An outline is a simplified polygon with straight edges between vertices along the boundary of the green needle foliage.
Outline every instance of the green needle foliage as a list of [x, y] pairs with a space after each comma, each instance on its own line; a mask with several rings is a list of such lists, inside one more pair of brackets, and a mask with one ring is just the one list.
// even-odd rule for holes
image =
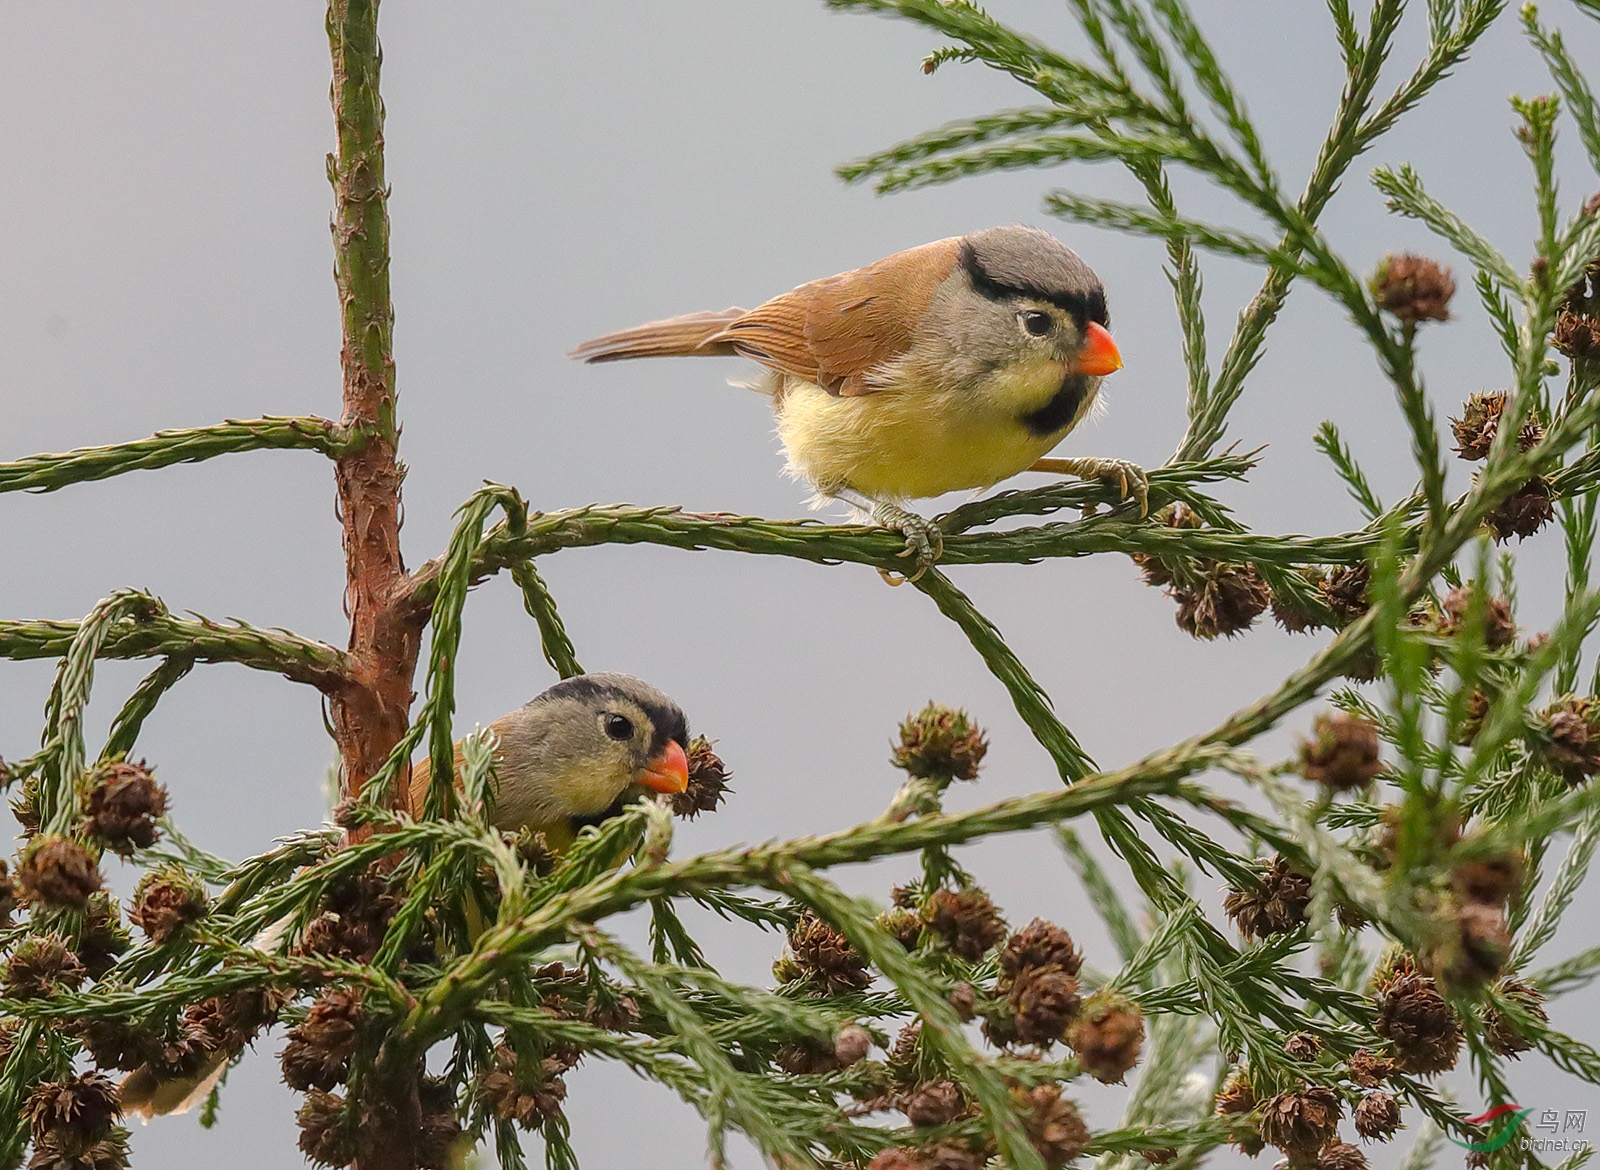
[[[1600, 465], [1600, 198], [1565, 210], [1553, 179], [1559, 132], [1568, 124], [1600, 175], [1600, 103], [1557, 29], [1529, 4], [1519, 16], [1556, 93], [1514, 102], [1539, 226], [1536, 257], [1523, 273], [1404, 167], [1372, 174], [1393, 213], [1424, 223], [1463, 260], [1506, 354], [1505, 391], [1471, 398], [1451, 424], [1454, 452], [1480, 465], [1466, 494], [1447, 496], [1448, 446], [1424, 386], [1415, 336], [1448, 316], [1456, 280], [1435, 260], [1401, 255], [1358, 275], [1318, 224], [1360, 155], [1439, 85], [1506, 10], [1502, 0], [1328, 1], [1345, 89], [1300, 194], [1273, 164], [1224, 66], [1183, 0], [1069, 0], [1088, 54], [1060, 53], [961, 0], [828, 0], [917, 22], [949, 39], [922, 67], [975, 62], [1010, 75], [1034, 104], [945, 126], [840, 169], [890, 192], [992, 171], [1104, 160], [1124, 165], [1146, 195], [1141, 205], [1051, 192], [1051, 214], [1164, 240], [1188, 379], [1188, 429], [1170, 461], [1151, 471], [1148, 520], [1098, 483], [1005, 491], [942, 515], [943, 564], [915, 584], [963, 632], [1060, 771], [1060, 787], [947, 813], [943, 793], [978, 776], [987, 740], [965, 714], [932, 705], [903, 724], [894, 760], [907, 778], [880, 818], [818, 836], [676, 856], [672, 818], [715, 808], [726, 773], [701, 742], [687, 800], [627, 807], [553, 859], [540, 839], [494, 831], [491, 743], [471, 736], [454, 757], [454, 662], [470, 588], [508, 571], [560, 676], [582, 669], [536, 559], [575, 547], [644, 543], [896, 569], [903, 541], [882, 529], [609, 505], [539, 513], [513, 488], [491, 484], [464, 503], [448, 550], [418, 571], [357, 597], [348, 653], [281, 631], [174, 615], [155, 597], [119, 591], [79, 621], [0, 620], [0, 655], [59, 660], [37, 751], [0, 768], [25, 834], [0, 886], [0, 1165], [116, 1167], [128, 1161], [114, 1077], [199, 1081], [208, 1125], [227, 1096], [221, 1074], [265, 1028], [279, 1027], [284, 1078], [303, 1093], [300, 1147], [315, 1164], [392, 1168], [459, 1166], [479, 1146], [515, 1169], [533, 1133], [551, 1170], [577, 1167], [561, 1102], [579, 1060], [613, 1060], [669, 1088], [705, 1118], [713, 1166], [738, 1130], [777, 1165], [917, 1170], [1214, 1164], [1273, 1145], [1295, 1170], [1352, 1170], [1367, 1163], [1352, 1138], [1387, 1140], [1409, 1125], [1406, 1170], [1438, 1165], [1446, 1144], [1484, 1139], [1433, 1078], [1469, 1067], [1486, 1101], [1507, 1101], [1506, 1062], [1535, 1049], [1577, 1080], [1600, 1085], [1600, 1052], [1559, 1029], [1553, 1001], [1600, 978], [1600, 947], [1551, 963], [1544, 953], [1581, 893], [1600, 842], [1600, 698], [1581, 684], [1600, 612], [1592, 571]], [[1212, 729], [1111, 772], [1095, 764], [1005, 638], [942, 569], [1101, 554], [1131, 555], [1195, 637], [1237, 636], [1261, 619], [1332, 636], [1279, 685]], [[396, 436], [375, 2], [334, 0], [336, 254], [345, 345], [347, 427], [312, 418], [261, 418], [0, 464], [0, 490], [43, 490], [257, 448], [304, 448], [337, 461], [343, 505], [397, 515]], [[1417, 473], [1414, 491], [1385, 507], [1331, 421], [1314, 436], [1367, 519], [1359, 530], [1310, 536], [1253, 532], [1210, 493], [1215, 483], [1247, 481], [1257, 458], [1224, 447], [1229, 421], [1288, 294], [1304, 282], [1336, 300], [1392, 386]], [[148, 766], [133, 761], [143, 720], [194, 668], [221, 661], [270, 671], [328, 694], [348, 769], [336, 820], [234, 864], [183, 837]], [[1011, 927], [953, 851], [961, 843], [1049, 825], [1117, 952], [1085, 957], [1056, 923]], [[1565, 608], [1549, 632], [1530, 636], [1516, 626], [1514, 559], [1492, 545], [1559, 527], [1568, 559]], [[690, 902], [747, 925], [777, 959], [771, 988], [719, 976], [677, 910]], [[1201, 256], [1244, 258], [1263, 272], [1220, 358], [1206, 347]], [[100, 658], [154, 658], [100, 746], [87, 743], [81, 719]], [[842, 893], [827, 870], [895, 855], [919, 856], [922, 876], [876, 903]], [[1195, 172], [1237, 200], [1245, 227], [1196, 221], [1174, 199], [1171, 170]], [[373, 678], [408, 687], [424, 628], [431, 633], [419, 711], [388, 725]], [[104, 893], [98, 862], [111, 849], [147, 871], [126, 910]], [[1122, 1080], [1132, 1083], [1117, 1127], [1091, 1132], [1077, 1105]], [[422, 809], [407, 811], [396, 784], [426, 738], [434, 782]], [[1261, 759], [1250, 743], [1290, 717], [1304, 730], [1296, 759]], [[634, 953], [604, 922], [647, 907], [651, 954]], [[1394, 48], [1407, 21], [1427, 26], [1421, 57], [1398, 70]], [[1208, 913], [1190, 889], [1199, 874], [1228, 883], [1222, 917]], [[1475, 1164], [1542, 1166], [1513, 1142]], [[354, 742], [381, 743], [380, 764], [351, 774]], [[355, 583], [388, 551], [347, 547]], [[1116, 860], [1109, 868], [1084, 841], [1090, 820]]]

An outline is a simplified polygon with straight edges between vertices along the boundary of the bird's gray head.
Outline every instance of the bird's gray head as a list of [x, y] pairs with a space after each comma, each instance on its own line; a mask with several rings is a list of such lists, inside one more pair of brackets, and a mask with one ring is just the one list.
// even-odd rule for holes
[[491, 727], [499, 740], [496, 821], [517, 824], [535, 823], [563, 817], [581, 823], [601, 820], [639, 789], [663, 793], [683, 792], [687, 782], [688, 725], [681, 708], [662, 692], [630, 675], [605, 672], [575, 676], [559, 682]]
[[980, 231], [962, 238], [960, 265], [975, 293], [995, 302], [1041, 302], [1068, 315], [1080, 335], [1089, 322], [1109, 326], [1104, 289], [1098, 276], [1080, 257], [1046, 232], [1019, 224]]

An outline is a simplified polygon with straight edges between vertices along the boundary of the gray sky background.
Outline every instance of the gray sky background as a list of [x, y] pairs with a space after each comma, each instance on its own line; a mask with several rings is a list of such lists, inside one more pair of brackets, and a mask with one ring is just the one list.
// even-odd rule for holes
[[[805, 515], [803, 489], [785, 479], [765, 402], [724, 383], [746, 371], [734, 361], [576, 367], [562, 355], [584, 337], [673, 313], [743, 304], [927, 240], [1018, 220], [1051, 228], [1103, 275], [1127, 368], [1108, 382], [1109, 413], [1070, 436], [1061, 451], [1161, 463], [1183, 432], [1183, 380], [1160, 246], [1045, 220], [1039, 202], [1049, 188], [1134, 195], [1111, 167], [997, 176], [885, 199], [838, 183], [831, 167], [948, 119], [1028, 102], [1026, 91], [976, 67], [917, 68], [934, 41], [913, 26], [825, 12], [814, 0], [433, 4], [389, 0], [382, 23], [409, 564], [443, 549], [454, 508], [486, 477], [518, 486], [539, 509], [621, 500], [781, 516]], [[306, 0], [260, 5], [62, 3], [0, 3], [0, 434], [4, 459], [264, 413], [338, 414], [338, 339], [323, 158], [332, 143], [322, 6]], [[737, 773], [728, 808], [680, 831], [679, 851], [840, 827], [878, 813], [897, 783], [885, 753], [897, 719], [929, 698], [967, 706], [994, 735], [983, 784], [954, 796], [965, 804], [1053, 785], [1053, 770], [959, 634], [916, 592], [886, 589], [871, 570], [639, 547], [571, 551], [542, 563], [586, 666], [635, 672], [677, 697]], [[281, 626], [343, 645], [339, 540], [326, 461], [306, 453], [257, 453], [35, 497], [0, 495], [0, 615], [75, 618], [115, 587], [149, 587], [175, 608]], [[1302, 663], [1314, 644], [1265, 626], [1231, 643], [1194, 643], [1124, 557], [956, 571], [954, 575], [1016, 645], [1096, 760], [1113, 767], [1214, 723]], [[323, 818], [322, 778], [331, 756], [314, 692], [241, 669], [214, 666], [191, 675], [150, 721], [139, 749], [158, 765], [182, 826], [209, 849], [238, 858]], [[1234, 416], [1231, 439], [1269, 447], [1253, 480], [1225, 497], [1264, 531], [1333, 532], [1359, 519], [1309, 439], [1320, 419], [1335, 418], [1387, 499], [1412, 480], [1401, 419], [1366, 347], [1320, 293], [1295, 293]], [[1432, 190], [1524, 264], [1534, 235], [1528, 175], [1504, 96], [1551, 87], [1510, 16], [1469, 63], [1352, 172], [1324, 223], [1362, 272], [1390, 249], [1435, 248], [1415, 225], [1388, 218], [1364, 176], [1377, 161], [1415, 161]], [[1343, 81], [1326, 13], [1312, 3], [1212, 0], [1196, 4], [1290, 188], [1302, 181]], [[703, 1165], [703, 1129], [687, 1107], [626, 1073], [590, 1064], [569, 1077], [575, 1146], [591, 1168], [642, 1156], [666, 1170]], [[137, 1164], [196, 1169], [243, 1155], [256, 1167], [295, 1167], [293, 1095], [278, 1085], [273, 1039], [234, 1075], [215, 1131], [171, 1120], [135, 1134]], [[458, 676], [461, 729], [488, 722], [553, 681], [513, 586], [494, 580], [472, 597]], [[1038, 836], [971, 848], [964, 856], [1018, 923], [1040, 913], [1070, 926], [1102, 967], [1113, 957], [1074, 881]], [[1456, 322], [1424, 333], [1423, 368], [1442, 417], [1470, 392], [1504, 384], [1505, 364], [1464, 279]], [[19, 757], [35, 745], [51, 664], [0, 667], [0, 753]], [[1521, 547], [1523, 624], [1542, 629], [1559, 599], [1560, 538], [1549, 532]], [[1204, 262], [1214, 355], [1259, 279], [1244, 264]], [[1512, 1080], [1523, 1104], [1567, 1109], [1599, 1104], [1593, 1092], [1529, 1057]], [[728, 973], [763, 979], [778, 939], [708, 926]], [[991, 11], [1067, 48], [1077, 39], [1060, 4], [996, 0]], [[90, 734], [99, 734], [142, 668], [102, 666]], [[1219, 194], [1187, 178], [1177, 185], [1187, 212], [1249, 225]], [[1569, 208], [1597, 185], [1565, 125], [1562, 172]], [[1552, 2], [1580, 62], [1600, 62], [1600, 29]], [[1600, 1013], [1592, 993], [1557, 1005], [1556, 1023], [1593, 1042]], [[1096, 1124], [1113, 1122], [1121, 1092], [1088, 1084], [1079, 1095]], [[1596, 942], [1594, 919], [1576, 914], [1549, 957]], [[848, 875], [852, 887], [884, 897], [896, 866]], [[1421, 45], [1421, 5], [1390, 72], [1409, 69]], [[1285, 748], [1310, 711], [1271, 741]]]

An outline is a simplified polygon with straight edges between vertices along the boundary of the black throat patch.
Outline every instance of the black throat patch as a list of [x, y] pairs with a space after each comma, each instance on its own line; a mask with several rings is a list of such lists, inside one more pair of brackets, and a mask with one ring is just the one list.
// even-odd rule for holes
[[1082, 374], [1068, 374], [1064, 378], [1058, 390], [1044, 406], [1021, 417], [1019, 421], [1031, 434], [1042, 437], [1058, 432], [1068, 427], [1077, 416], [1089, 392], [1089, 378]]

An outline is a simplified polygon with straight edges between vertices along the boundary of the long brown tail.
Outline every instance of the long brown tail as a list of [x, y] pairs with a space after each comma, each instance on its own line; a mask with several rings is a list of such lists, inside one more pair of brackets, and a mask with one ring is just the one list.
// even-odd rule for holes
[[736, 351], [731, 343], [709, 341], [727, 325], [746, 314], [742, 308], [731, 308], [718, 312], [700, 312], [649, 323], [586, 341], [571, 352], [570, 357], [592, 363], [649, 357], [680, 356], [734, 356]]

